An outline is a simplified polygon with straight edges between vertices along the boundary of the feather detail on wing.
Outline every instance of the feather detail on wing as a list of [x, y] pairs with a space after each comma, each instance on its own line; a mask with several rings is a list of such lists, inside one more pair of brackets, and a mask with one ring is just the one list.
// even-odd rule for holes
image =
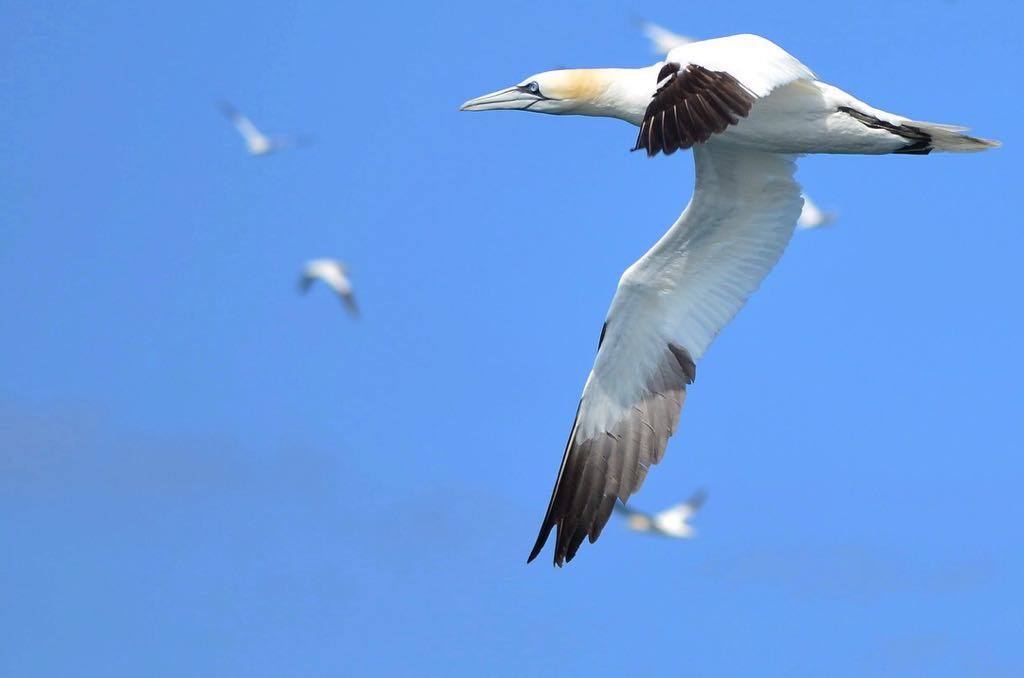
[[645, 149], [648, 157], [663, 152], [667, 155], [706, 141], [713, 135], [725, 131], [728, 126], [738, 124], [739, 118], [748, 116], [756, 97], [733, 77], [726, 72], [712, 71], [691, 63], [683, 70], [678, 63], [668, 62], [661, 70], [658, 76], [659, 87], [647, 108], [633, 150]]

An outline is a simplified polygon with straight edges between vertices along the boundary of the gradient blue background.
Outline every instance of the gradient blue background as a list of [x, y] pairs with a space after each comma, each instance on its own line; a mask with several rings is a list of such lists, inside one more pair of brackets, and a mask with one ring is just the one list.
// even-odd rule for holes
[[[0, 675], [639, 675], [1024, 676], [1022, 509], [1021, 218], [1021, 11], [1016, 3], [910, 1], [795, 5], [739, 1], [687, 4], [371, 3], [301, 9], [241, 3], [0, 3], [0, 548]], [[828, 80], [882, 108], [927, 120], [966, 124], [1006, 146], [975, 156], [807, 158], [798, 176], [821, 205], [841, 212], [836, 228], [797, 234], [782, 262], [701, 363], [677, 436], [633, 504], [658, 510], [707, 485], [711, 493], [692, 542], [647, 539], [614, 522], [563, 571], [550, 567], [550, 552], [525, 566], [618, 275], [660, 235], [690, 197], [693, 169], [688, 155], [648, 160], [628, 152], [635, 130], [615, 120], [456, 112], [460, 102], [550, 67], [639, 65], [656, 61], [629, 18], [634, 15], [701, 37], [755, 31], [780, 43]], [[250, 158], [213, 103], [230, 99], [269, 132], [313, 133], [317, 146], [267, 158]], [[314, 255], [347, 260], [366, 315], [353, 322], [323, 288], [297, 296], [298, 267]]]

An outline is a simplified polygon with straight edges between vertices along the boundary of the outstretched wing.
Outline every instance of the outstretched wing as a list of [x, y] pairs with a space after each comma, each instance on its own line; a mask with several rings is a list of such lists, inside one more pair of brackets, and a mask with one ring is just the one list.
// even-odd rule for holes
[[228, 102], [221, 102], [219, 105], [221, 112], [230, 120], [237, 130], [247, 142], [256, 139], [263, 138], [263, 135], [250, 120]]
[[674, 432], [688, 386], [695, 378], [695, 365], [722, 327], [728, 323], [780, 257], [791, 236], [802, 205], [792, 157], [742, 150], [712, 142], [695, 148], [696, 184], [693, 198], [676, 223], [654, 247], [624, 273], [612, 302], [595, 363], [585, 386], [542, 526], [529, 560], [536, 558], [553, 528], [557, 528], [554, 561], [559, 566], [573, 557], [585, 537], [595, 542], [618, 500], [626, 501], [642, 484], [650, 466], [661, 461], [669, 438]]
[[670, 51], [658, 75], [657, 88], [646, 110], [633, 151], [644, 149], [649, 157], [661, 152], [667, 155], [707, 141], [748, 115], [757, 99], [765, 96], [778, 87], [800, 79], [814, 78], [812, 72], [775, 44], [758, 36], [740, 35], [686, 44]]
[[661, 55], [665, 55], [675, 48], [684, 45], [694, 42], [693, 38], [677, 34], [659, 25], [649, 22], [643, 21], [639, 21], [639, 26], [644, 35], [648, 38], [655, 53]]

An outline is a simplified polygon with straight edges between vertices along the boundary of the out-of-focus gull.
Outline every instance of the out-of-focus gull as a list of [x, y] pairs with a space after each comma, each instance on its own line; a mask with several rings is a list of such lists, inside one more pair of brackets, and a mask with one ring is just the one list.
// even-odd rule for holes
[[689, 500], [656, 514], [650, 514], [638, 511], [618, 502], [614, 503], [617, 511], [624, 515], [627, 525], [631, 530], [650, 533], [675, 538], [688, 538], [694, 536], [695, 530], [688, 522], [699, 510], [707, 500], [707, 494], [705, 490], [700, 490], [691, 496]]
[[823, 210], [816, 204], [804, 192], [803, 197], [804, 201], [801, 213], [798, 220], [798, 227], [805, 230], [812, 229], [828, 225], [834, 222], [836, 218], [835, 213]]
[[677, 34], [659, 25], [639, 19], [636, 23], [644, 34], [650, 41], [654, 53], [660, 56], [664, 56], [677, 47], [694, 42], [693, 38]]
[[[691, 43], [672, 50], [664, 61], [642, 68], [564, 69], [535, 74], [513, 85], [464, 102], [462, 111], [513, 110], [619, 118], [640, 128], [633, 148], [651, 156], [693, 148], [695, 187], [689, 204], [663, 237], [622, 275], [602, 329], [595, 363], [584, 387], [546, 513], [528, 561], [538, 556], [553, 529], [557, 528], [554, 561], [557, 566], [573, 558], [584, 539], [595, 542], [618, 500], [625, 501], [641, 487], [650, 466], [659, 462], [676, 427], [688, 387], [695, 379], [697, 362], [774, 266], [791, 238], [804, 201], [794, 176], [797, 155], [812, 153], [925, 155], [933, 151], [982, 151], [999, 143], [961, 134], [963, 128], [921, 122], [880, 110], [819, 79], [805, 65], [769, 40], [748, 34]], [[588, 260], [570, 257], [567, 261], [588, 266]]]
[[[675, 48], [695, 42], [694, 38], [677, 34], [659, 25], [639, 19], [637, 23], [644, 35], [649, 39], [654, 53], [660, 56], [665, 56]], [[821, 211], [805, 192], [803, 192], [804, 206], [798, 221], [798, 227], [804, 230], [812, 229], [833, 223], [836, 217], [834, 213]]]
[[303, 137], [280, 136], [270, 137], [261, 132], [249, 119], [228, 102], [222, 102], [218, 105], [222, 113], [230, 120], [242, 137], [246, 145], [247, 151], [254, 156], [264, 156], [280, 150], [308, 145], [310, 139]]
[[316, 280], [321, 280], [331, 288], [340, 298], [350, 313], [357, 316], [359, 311], [345, 265], [337, 260], [325, 258], [310, 260], [304, 266], [300, 280], [300, 290], [305, 294]]

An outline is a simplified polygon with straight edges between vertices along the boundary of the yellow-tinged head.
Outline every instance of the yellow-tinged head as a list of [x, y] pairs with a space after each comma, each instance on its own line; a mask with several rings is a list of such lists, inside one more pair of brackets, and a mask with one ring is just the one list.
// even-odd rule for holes
[[542, 113], [594, 115], [632, 119], [638, 104], [642, 108], [649, 100], [652, 86], [641, 72], [647, 69], [562, 69], [539, 73], [525, 79], [519, 84], [466, 101], [459, 110], [473, 111], [496, 110], [525, 110]]

